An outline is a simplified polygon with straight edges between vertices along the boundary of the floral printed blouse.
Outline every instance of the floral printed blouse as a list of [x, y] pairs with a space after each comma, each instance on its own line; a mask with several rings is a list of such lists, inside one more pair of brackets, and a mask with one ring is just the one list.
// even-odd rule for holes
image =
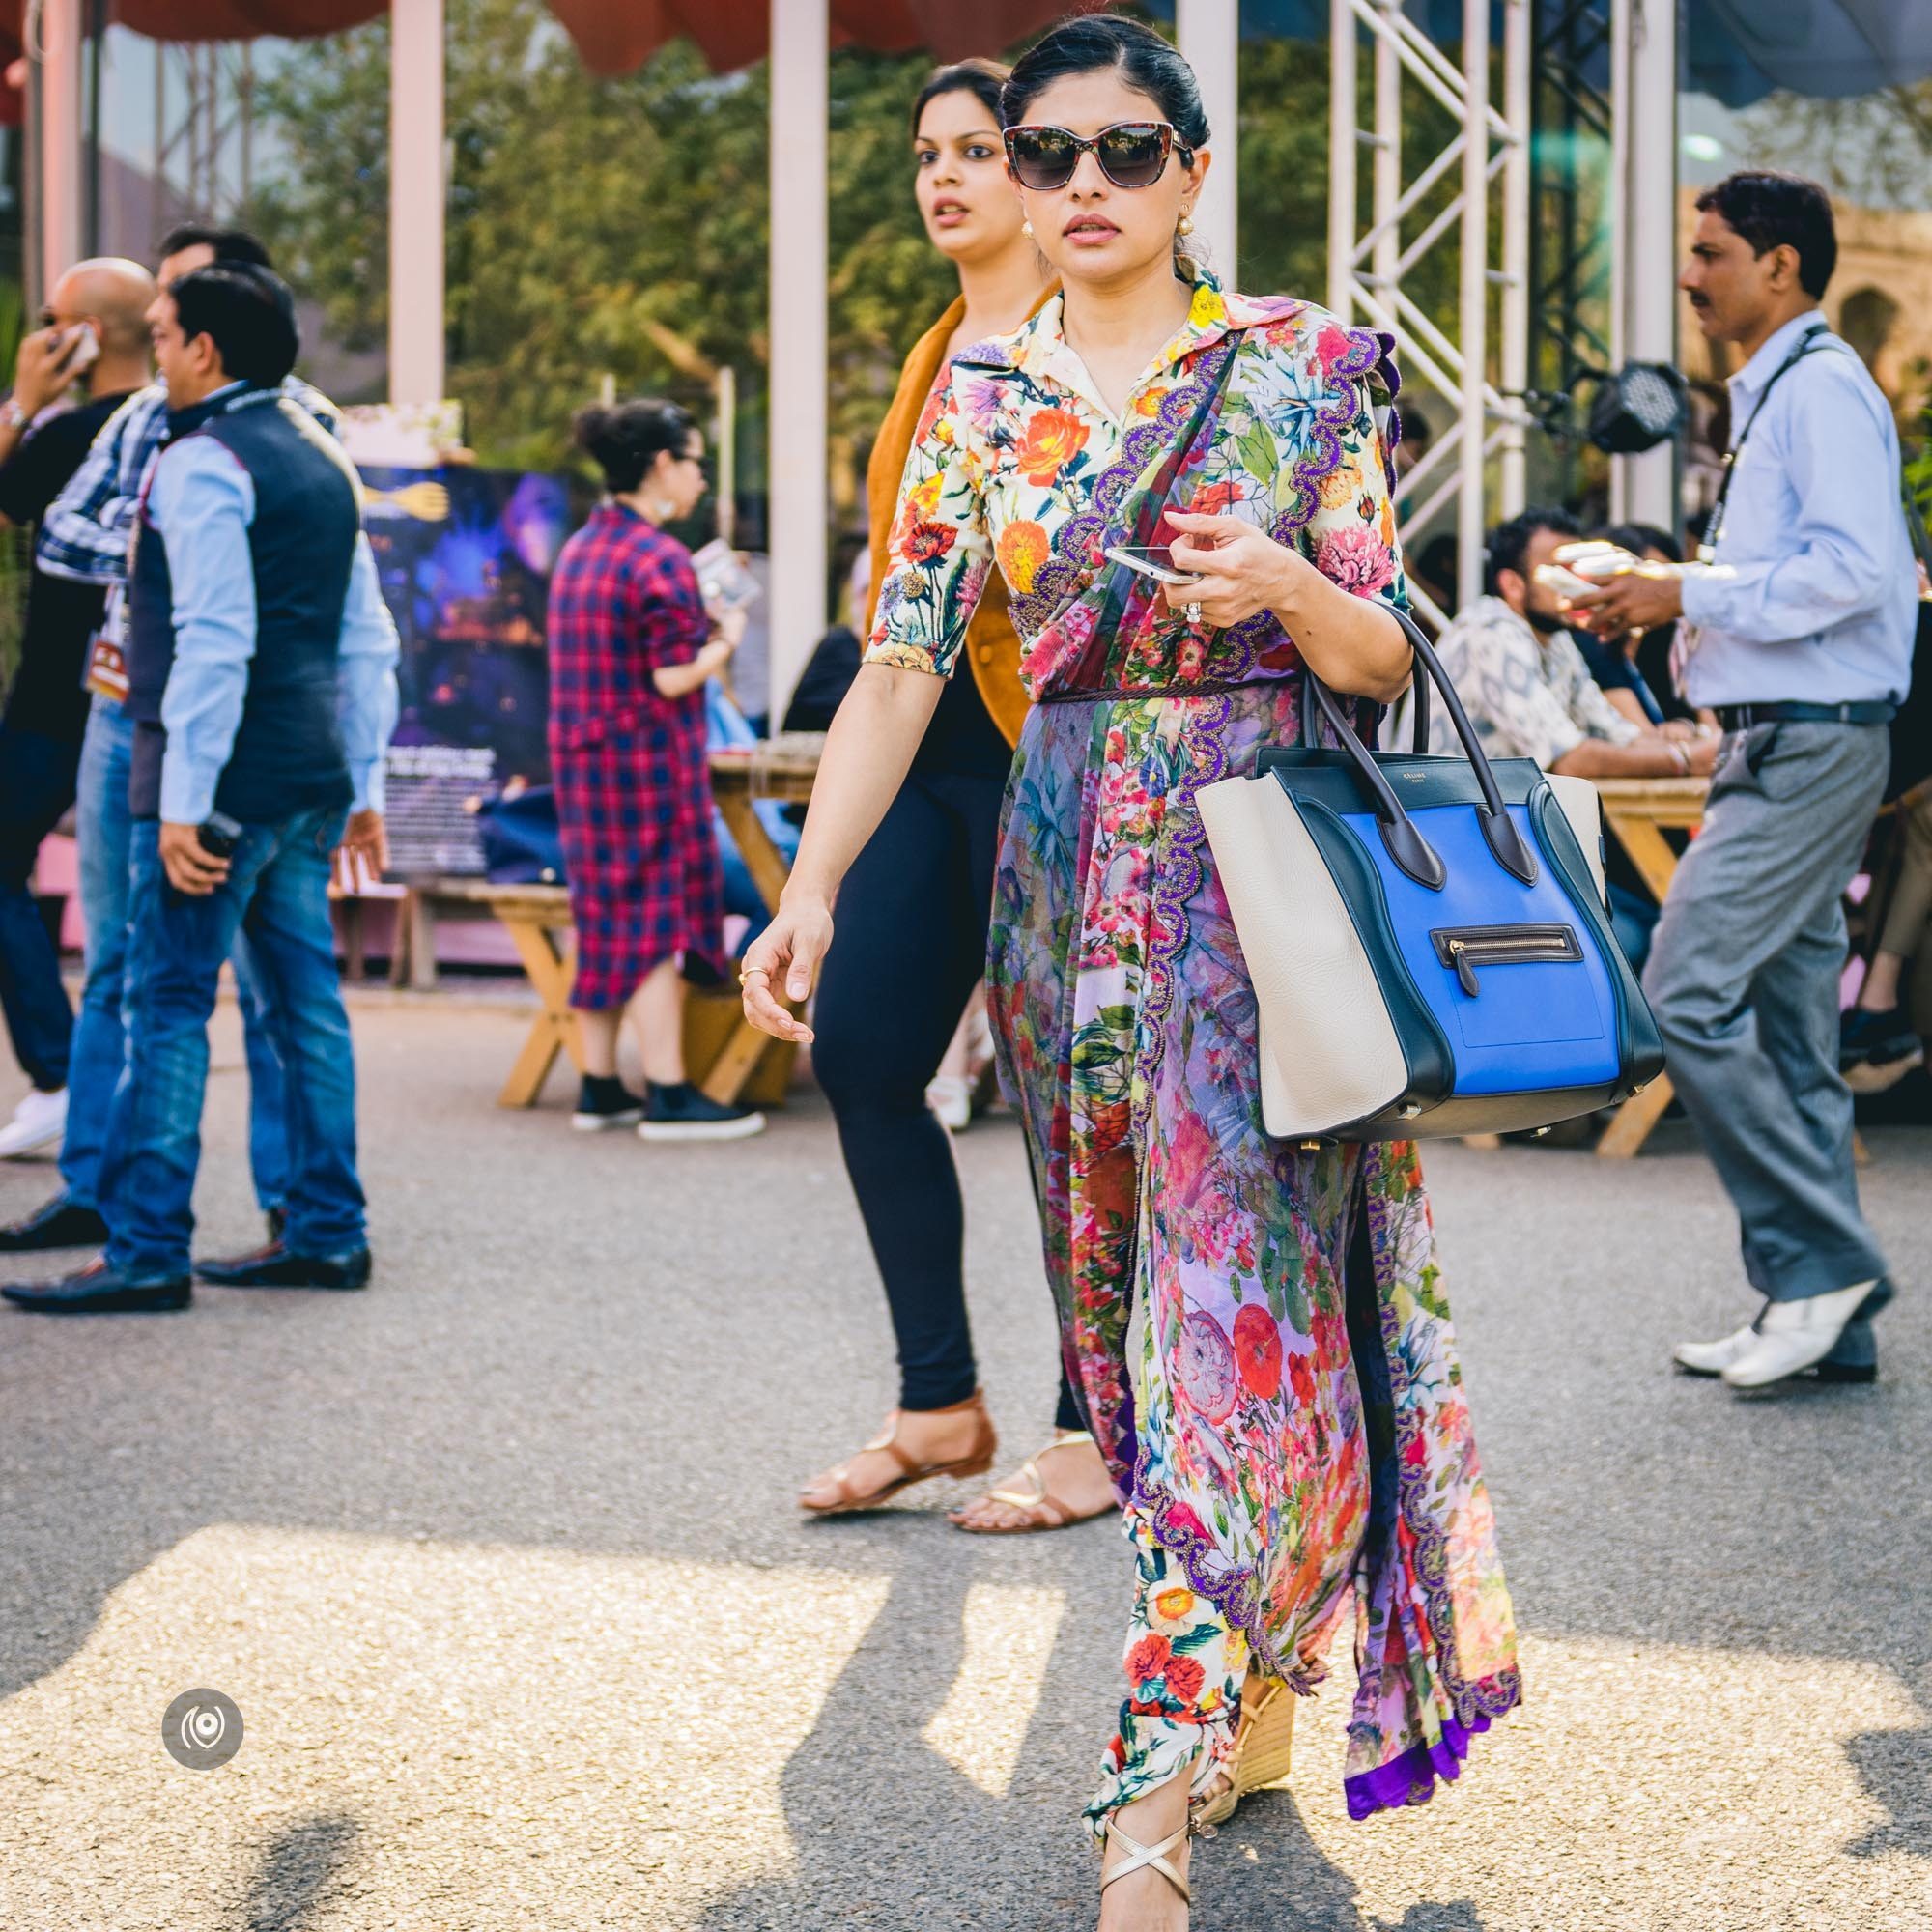
[[[1244, 357], [1228, 427], [1188, 505], [1193, 511], [1239, 515], [1265, 527], [1299, 522], [1298, 546], [1333, 582], [1363, 595], [1400, 590], [1393, 513], [1371, 402], [1371, 384], [1386, 384], [1385, 362], [1354, 384], [1360, 407], [1342, 432], [1342, 461], [1312, 486], [1297, 477], [1314, 420], [1359, 363], [1363, 334], [1296, 300], [1225, 294], [1206, 276], [1197, 282], [1189, 315], [1131, 390], [1122, 418], [1113, 416], [1080, 356], [1065, 340], [1058, 295], [1011, 335], [965, 349], [954, 358], [951, 383], [934, 391], [918, 427], [905, 472], [867, 660], [944, 674], [952, 672], [971, 614], [995, 560], [1012, 594], [1012, 615], [1023, 639], [1021, 673], [1035, 698], [1053, 685], [1070, 640], [1048, 625], [1070, 586], [1054, 552], [1069, 522], [1093, 511], [1094, 486], [1136, 428], [1152, 428], [1168, 396], [1186, 384], [1195, 362], [1233, 329], [1247, 329], [1260, 354]], [[1179, 680], [1201, 676], [1209, 643], [1206, 633], [1180, 642], [1170, 672]], [[1305, 522], [1293, 514], [1311, 486], [1320, 496]]]

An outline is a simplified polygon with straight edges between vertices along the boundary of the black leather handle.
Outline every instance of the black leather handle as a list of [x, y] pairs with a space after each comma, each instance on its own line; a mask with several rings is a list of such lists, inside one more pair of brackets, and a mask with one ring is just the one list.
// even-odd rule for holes
[[[1490, 763], [1464, 709], [1435, 650], [1411, 617], [1392, 605], [1382, 604], [1407, 635], [1416, 666], [1416, 753], [1427, 753], [1427, 685], [1433, 684], [1440, 695], [1460, 743], [1474, 771], [1482, 800], [1478, 812], [1486, 841], [1500, 865], [1524, 883], [1533, 883], [1541, 869], [1533, 850], [1525, 843], [1505, 808]], [[1438, 888], [1445, 876], [1440, 861], [1408, 821], [1386, 778], [1346, 722], [1334, 696], [1304, 663], [1305, 690], [1314, 694], [1316, 706], [1303, 705], [1302, 741], [1305, 750], [1316, 747], [1313, 711], [1319, 709], [1337, 735], [1368, 790], [1389, 849], [1399, 865], [1420, 883]]]

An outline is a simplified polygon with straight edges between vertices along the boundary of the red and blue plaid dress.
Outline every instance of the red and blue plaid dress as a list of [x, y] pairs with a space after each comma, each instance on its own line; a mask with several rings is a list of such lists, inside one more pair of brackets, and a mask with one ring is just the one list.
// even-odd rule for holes
[[572, 1006], [593, 1011], [622, 1008], [656, 965], [678, 954], [723, 973], [724, 887], [707, 768], [703, 690], [670, 700], [657, 692], [652, 672], [692, 662], [706, 640], [709, 625], [688, 550], [630, 509], [608, 501], [565, 543], [553, 575], [547, 622], [551, 695], [549, 728], [553, 773], [577, 943]]

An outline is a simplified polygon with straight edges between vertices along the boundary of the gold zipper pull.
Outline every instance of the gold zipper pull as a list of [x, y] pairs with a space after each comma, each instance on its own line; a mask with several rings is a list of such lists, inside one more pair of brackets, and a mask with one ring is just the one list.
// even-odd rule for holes
[[1447, 943], [1456, 974], [1464, 992], [1471, 998], [1479, 997], [1480, 987], [1474, 967], [1468, 956], [1467, 942], [1452, 938]]

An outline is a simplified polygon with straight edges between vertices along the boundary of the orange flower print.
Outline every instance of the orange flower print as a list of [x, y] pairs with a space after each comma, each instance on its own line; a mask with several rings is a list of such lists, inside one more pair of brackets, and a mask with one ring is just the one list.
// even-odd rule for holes
[[1172, 1636], [1184, 1631], [1195, 1612], [1198, 1601], [1193, 1591], [1185, 1586], [1170, 1586], [1153, 1593], [1149, 1603], [1147, 1619], [1157, 1631]]
[[1226, 514], [1237, 508], [1242, 500], [1242, 484], [1236, 479], [1221, 479], [1211, 483], [1203, 483], [1196, 491], [1188, 506], [1190, 513], [1200, 515]]
[[957, 534], [952, 526], [923, 520], [914, 522], [903, 541], [903, 554], [912, 562], [922, 565], [930, 564], [944, 557], [952, 549]]
[[1168, 1666], [1172, 1654], [1171, 1645], [1166, 1637], [1153, 1633], [1136, 1641], [1126, 1656], [1126, 1674], [1129, 1684], [1138, 1689], [1161, 1675]]
[[1014, 460], [1027, 480], [1038, 486], [1051, 485], [1064, 466], [1072, 460], [1087, 443], [1090, 430], [1070, 411], [1049, 408], [1037, 412], [1028, 419], [1025, 434], [1014, 449]]
[[1353, 501], [1357, 489], [1357, 478], [1352, 465], [1346, 464], [1321, 479], [1319, 490], [1320, 501], [1322, 508], [1332, 511], [1345, 509]]
[[1049, 545], [1045, 530], [1037, 522], [1023, 520], [1006, 526], [998, 538], [997, 554], [1001, 570], [1014, 595], [1025, 596], [1031, 592], [1037, 572], [1048, 556]]
[[1176, 1655], [1169, 1660], [1164, 1672], [1167, 1690], [1171, 1697], [1184, 1707], [1192, 1704], [1202, 1690], [1206, 1675], [1204, 1666], [1193, 1658]]
[[1156, 384], [1141, 393], [1134, 400], [1133, 407], [1135, 413], [1144, 418], [1151, 418], [1157, 415], [1168, 391], [1166, 387]]

